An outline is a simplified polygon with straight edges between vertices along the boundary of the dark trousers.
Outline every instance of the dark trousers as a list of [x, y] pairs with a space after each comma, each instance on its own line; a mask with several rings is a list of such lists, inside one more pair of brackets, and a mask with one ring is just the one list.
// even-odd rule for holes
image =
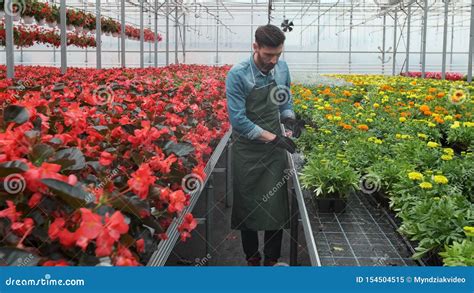
[[[279, 257], [280, 259], [283, 230], [276, 230], [272, 231], [265, 231], [264, 238], [264, 256], [266, 260], [277, 260]], [[259, 248], [258, 231], [246, 231], [242, 230], [241, 234], [243, 249], [247, 260], [250, 258], [261, 258]]]

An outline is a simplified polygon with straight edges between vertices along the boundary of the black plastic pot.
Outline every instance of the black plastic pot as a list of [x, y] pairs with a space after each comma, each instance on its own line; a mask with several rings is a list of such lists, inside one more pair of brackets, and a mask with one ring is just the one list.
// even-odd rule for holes
[[318, 212], [323, 213], [340, 213], [344, 212], [347, 205], [347, 200], [342, 198], [321, 198], [315, 197], [314, 199], [313, 197], [313, 202], [316, 206]]

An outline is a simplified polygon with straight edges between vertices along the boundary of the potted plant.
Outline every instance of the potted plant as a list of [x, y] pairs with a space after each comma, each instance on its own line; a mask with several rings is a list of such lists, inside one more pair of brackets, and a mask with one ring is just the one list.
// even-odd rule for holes
[[27, 1], [25, 5], [25, 8], [22, 14], [22, 17], [25, 24], [33, 24], [34, 20], [34, 17], [36, 13], [37, 3], [37, 1]]
[[46, 22], [48, 26], [52, 28], [56, 27], [59, 22], [60, 17], [59, 12], [59, 10], [57, 6], [53, 4], [51, 7], [50, 13], [47, 15], [46, 16]]
[[313, 156], [308, 161], [302, 171], [301, 178], [302, 186], [314, 193], [314, 201], [317, 207], [320, 212], [343, 212], [346, 206], [348, 194], [358, 189], [359, 177], [356, 171], [350, 167], [347, 161], [335, 159], [329, 159], [319, 156]]
[[31, 3], [31, 8], [33, 12], [33, 16], [38, 24], [42, 26], [46, 23], [46, 16], [50, 14], [51, 13], [51, 9], [47, 3], [43, 3], [35, 1]]

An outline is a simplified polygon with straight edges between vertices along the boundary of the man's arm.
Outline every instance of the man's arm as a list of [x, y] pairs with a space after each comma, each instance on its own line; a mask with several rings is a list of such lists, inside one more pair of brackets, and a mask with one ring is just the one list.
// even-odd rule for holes
[[247, 95], [244, 86], [243, 81], [237, 73], [231, 70], [228, 74], [226, 81], [227, 109], [228, 107], [229, 118], [233, 128], [239, 133], [249, 139], [253, 140], [258, 139], [266, 141], [267, 138], [272, 138], [271, 134], [257, 125], [247, 118], [246, 113], [246, 102], [245, 100]]

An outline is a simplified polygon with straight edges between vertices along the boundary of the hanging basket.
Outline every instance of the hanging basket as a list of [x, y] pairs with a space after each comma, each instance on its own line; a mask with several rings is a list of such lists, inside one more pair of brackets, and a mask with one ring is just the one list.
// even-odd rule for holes
[[72, 25], [67, 25], [67, 30], [69, 31], [73, 31], [74, 30], [74, 26]]
[[79, 33], [83, 31], [83, 28], [80, 26], [75, 26], [74, 28], [77, 33]]
[[0, 11], [0, 19], [4, 17], [5, 15], [4, 11]]
[[86, 34], [90, 32], [91, 31], [87, 28], [83, 28], [83, 33], [87, 33]]
[[14, 15], [13, 17], [13, 21], [17, 22], [21, 20], [21, 16], [19, 15]]
[[119, 37], [119, 34], [117, 33], [112, 33], [112, 36], [115, 37]]
[[46, 24], [46, 20], [44, 19], [40, 19], [42, 20], [38, 21], [38, 25], [40, 26], [44, 26]]
[[103, 33], [107, 36], [111, 36], [112, 34], [108, 31], [107, 31]]

